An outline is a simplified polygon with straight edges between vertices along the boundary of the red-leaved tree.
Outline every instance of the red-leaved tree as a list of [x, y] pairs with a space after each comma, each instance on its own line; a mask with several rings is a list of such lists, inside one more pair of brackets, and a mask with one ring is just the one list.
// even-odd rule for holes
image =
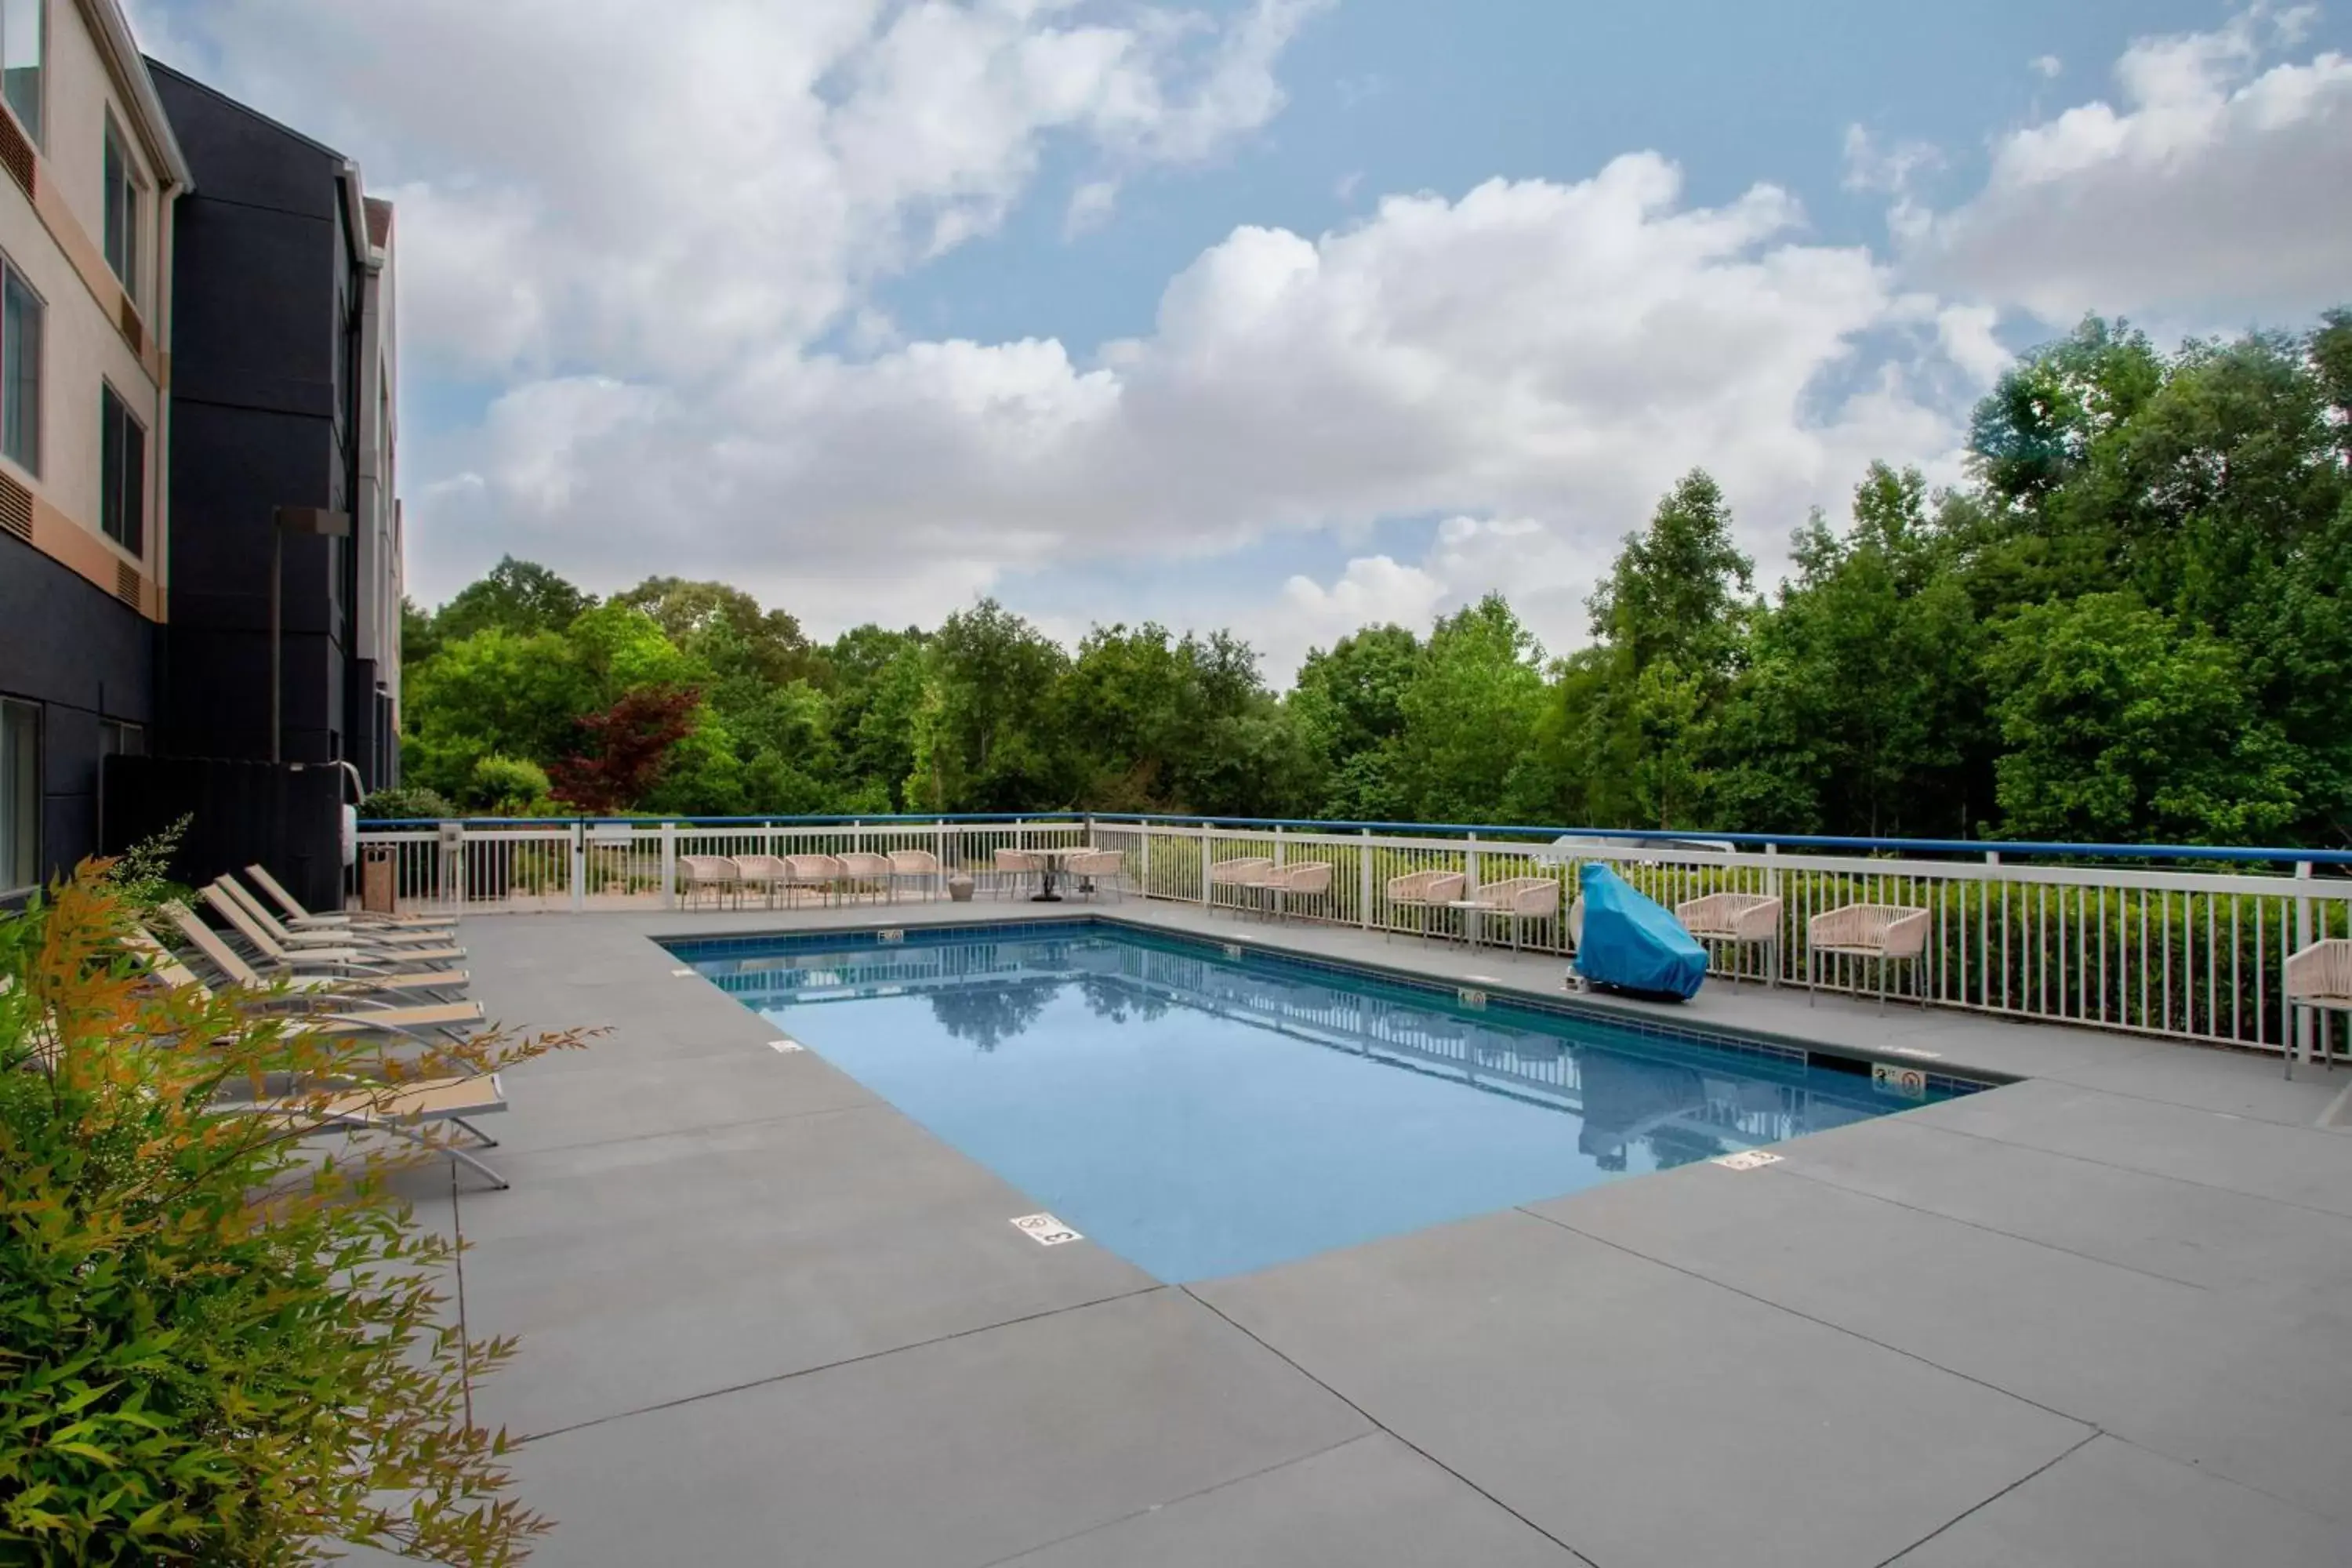
[[586, 815], [610, 815], [632, 810], [659, 780], [676, 744], [694, 731], [701, 694], [691, 687], [658, 685], [632, 689], [604, 711], [583, 716], [578, 722], [584, 737], [582, 753], [560, 761], [549, 769], [553, 796]]

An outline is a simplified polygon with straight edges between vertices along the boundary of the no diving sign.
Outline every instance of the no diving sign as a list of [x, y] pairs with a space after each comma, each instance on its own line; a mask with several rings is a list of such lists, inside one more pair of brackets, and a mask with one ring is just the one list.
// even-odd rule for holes
[[1041, 1213], [1013, 1218], [1010, 1223], [1041, 1245], [1053, 1246], [1080, 1239], [1080, 1235], [1050, 1214]]
[[1911, 1100], [1924, 1100], [1927, 1094], [1927, 1074], [1922, 1068], [1874, 1061], [1872, 1074], [1874, 1086], [1884, 1092]]

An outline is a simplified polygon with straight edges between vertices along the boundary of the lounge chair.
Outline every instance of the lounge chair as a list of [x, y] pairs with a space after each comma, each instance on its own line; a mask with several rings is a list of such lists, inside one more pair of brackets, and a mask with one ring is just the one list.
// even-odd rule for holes
[[465, 949], [452, 945], [435, 947], [414, 943], [383, 947], [366, 946], [364, 938], [354, 933], [345, 943], [323, 947], [314, 944], [292, 946], [216, 882], [204, 889], [199, 897], [245, 941], [263, 964], [272, 968], [353, 970], [448, 963], [466, 957]]
[[1777, 987], [1784, 908], [1780, 898], [1726, 891], [1679, 903], [1674, 910], [1677, 920], [1691, 936], [1704, 944], [1721, 942], [1737, 947], [1752, 945], [1765, 947], [1765, 972], [1769, 987]]
[[1490, 917], [1497, 914], [1510, 922], [1513, 951], [1522, 949], [1524, 923], [1529, 921], [1549, 921], [1557, 916], [1559, 908], [1560, 884], [1551, 877], [1531, 877], [1506, 879], [1481, 886], [1470, 898], [1483, 908], [1471, 913], [1471, 919], [1482, 924]]
[[993, 852], [994, 889], [999, 897], [1018, 896], [1021, 889], [1034, 880], [1041, 889], [1048, 862], [1042, 853], [1022, 849], [1000, 848]]
[[[1909, 962], [1915, 984], [1931, 924], [1931, 912], [1920, 907], [1855, 903], [1813, 917], [1808, 923], [1808, 1006], [1814, 1005], [1821, 957], [1824, 954], [1877, 960], [1879, 1010], [1884, 1013], [1887, 990], [1887, 968], [1892, 963]], [[1927, 999], [1922, 986], [1919, 1004], [1925, 1008]]]
[[942, 865], [935, 854], [927, 850], [906, 849], [888, 852], [887, 859], [890, 863], [893, 885], [910, 882], [924, 890], [926, 898], [944, 887]]
[[740, 903], [741, 879], [736, 861], [729, 857], [703, 855], [680, 855], [677, 860], [679, 889], [685, 907], [691, 908], [699, 893], [709, 890], [715, 907], [722, 906], [728, 897], [734, 896]]
[[[2287, 958], [2284, 990], [2292, 1017], [2297, 1009], [2327, 1010], [2352, 1010], [2352, 940], [2332, 939], [2315, 942]], [[2299, 1045], [2296, 1038], [2290, 1037], [2284, 1052], [2286, 1076], [2290, 1078]]]
[[1211, 909], [1216, 908], [1215, 890], [1222, 887], [1234, 889], [1237, 895], [1233, 907], [1245, 909], [1252, 906], [1238, 895], [1265, 887], [1276, 864], [1270, 858], [1238, 858], [1216, 862], [1211, 866], [1208, 876]]
[[1418, 910], [1418, 934], [1426, 937], [1429, 933], [1431, 910], [1445, 908], [1463, 898], [1467, 886], [1466, 874], [1428, 868], [1391, 878], [1385, 885], [1386, 902], [1391, 909], [1410, 909]]
[[[484, 1021], [482, 1010], [476, 1002], [439, 1001], [406, 1005], [413, 994], [433, 994], [433, 984], [446, 976], [423, 974], [405, 976], [285, 976], [289, 1001], [324, 1010], [304, 1020], [304, 1027], [334, 1034], [385, 1033], [424, 1041], [428, 1032], [462, 1041], [461, 1027]], [[272, 982], [257, 972], [183, 904], [164, 904], [164, 916], [217, 971], [225, 983], [266, 994], [272, 990]], [[182, 965], [178, 972], [190, 982], [204, 984]], [[427, 983], [403, 989], [400, 981]], [[175, 977], [158, 973], [169, 984]]]
[[263, 928], [280, 947], [323, 946], [389, 951], [404, 948], [446, 947], [462, 955], [462, 950], [454, 948], [446, 931], [421, 927], [292, 931], [236, 879], [224, 876], [208, 886], [241, 909], [252, 922]]
[[837, 858], [841, 866], [842, 887], [845, 894], [856, 890], [872, 891], [887, 897], [893, 893], [893, 867], [888, 856], [872, 852], [848, 852]]
[[449, 929], [452, 923], [448, 916], [387, 913], [363, 910], [312, 913], [278, 883], [265, 867], [257, 862], [245, 868], [245, 877], [275, 904], [286, 925], [293, 929], [321, 929], [344, 926], [358, 928], [381, 926], [397, 928]]
[[464, 1148], [423, 1135], [420, 1127], [446, 1121], [472, 1136], [481, 1147], [497, 1147], [497, 1142], [467, 1120], [508, 1109], [499, 1074], [441, 1078], [359, 1087], [354, 1079], [326, 1087], [320, 1095], [218, 1102], [216, 1108], [232, 1113], [282, 1120], [305, 1137], [333, 1131], [379, 1131], [447, 1156], [487, 1178], [497, 1190], [507, 1190], [510, 1184], [500, 1173]]

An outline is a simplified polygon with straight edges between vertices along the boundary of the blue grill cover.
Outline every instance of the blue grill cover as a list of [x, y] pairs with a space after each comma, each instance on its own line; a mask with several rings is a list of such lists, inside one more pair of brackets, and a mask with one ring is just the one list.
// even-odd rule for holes
[[1588, 862], [1580, 870], [1584, 910], [1582, 937], [1576, 956], [1576, 968], [1590, 983], [1643, 994], [1686, 999], [1697, 994], [1708, 969], [1708, 954], [1665, 909], [1636, 891], [1604, 863]]

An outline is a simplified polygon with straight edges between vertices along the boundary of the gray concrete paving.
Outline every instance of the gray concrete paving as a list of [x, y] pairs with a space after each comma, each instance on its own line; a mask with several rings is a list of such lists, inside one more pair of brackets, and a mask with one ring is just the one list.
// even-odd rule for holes
[[[1185, 1289], [1163, 1287], [1088, 1241], [1040, 1248], [1005, 1223], [1039, 1206], [809, 1053], [775, 1053], [775, 1030], [654, 945], [652, 935], [1046, 917], [1085, 910], [1011, 903], [824, 911], [509, 916], [466, 921], [476, 993], [494, 1016], [528, 1026], [610, 1026], [595, 1046], [510, 1074], [499, 1194], [412, 1178], [433, 1218], [469, 1242], [461, 1305], [471, 1332], [520, 1334], [518, 1360], [478, 1390], [477, 1409], [517, 1436], [520, 1496], [562, 1521], [537, 1560], [556, 1564], [2282, 1564], [2352, 1563], [2352, 1129], [2323, 1125], [2350, 1074], [2283, 1082], [2275, 1060], [2077, 1031], [1715, 984], [1677, 1018], [2028, 1082], [1781, 1145], [1781, 1163], [1748, 1173], [1701, 1164]], [[1135, 900], [1107, 912], [1138, 922], [1556, 996], [1559, 961], [1234, 919]]]

